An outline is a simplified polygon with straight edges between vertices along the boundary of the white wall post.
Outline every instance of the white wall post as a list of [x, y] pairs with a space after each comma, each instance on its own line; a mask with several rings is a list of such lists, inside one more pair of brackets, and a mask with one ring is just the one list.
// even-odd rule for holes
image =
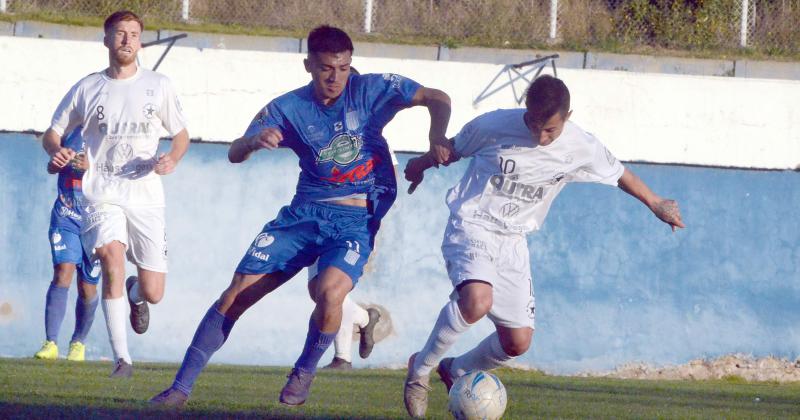
[[550, 9], [550, 28], [549, 37], [551, 41], [556, 39], [557, 35], [558, 0], [551, 0]]
[[365, 0], [365, 9], [364, 32], [367, 33], [371, 33], [372, 16], [373, 10], [373, 0]]
[[182, 20], [184, 21], [188, 21], [189, 19], [190, 4], [190, 0], [183, 0], [182, 3]]
[[749, 15], [748, 17], [749, 7], [748, 0], [741, 0], [741, 11], [740, 34], [740, 47], [747, 47], [748, 23]]

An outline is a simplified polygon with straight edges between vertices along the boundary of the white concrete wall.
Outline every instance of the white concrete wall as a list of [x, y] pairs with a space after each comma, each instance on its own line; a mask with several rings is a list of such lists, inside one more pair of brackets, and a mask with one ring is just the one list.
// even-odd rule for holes
[[[562, 69], [558, 72], [572, 90], [573, 120], [599, 137], [621, 160], [774, 169], [794, 169], [800, 166], [800, 82], [794, 81], [651, 74], [644, 73]], [[302, 66], [302, 54], [174, 47], [158, 70], [172, 78], [189, 119], [191, 137], [214, 141], [229, 141], [239, 136], [257, 110], [272, 98], [308, 82], [309, 78]], [[80, 77], [106, 67], [106, 50], [100, 43], [0, 36], [0, 131], [46, 130], [53, 110], [63, 95]], [[502, 67], [491, 64], [355, 57], [352, 64], [362, 72], [392, 72], [410, 77], [425, 85], [445, 90], [453, 99], [453, 114], [448, 135], [455, 135], [461, 126], [475, 116], [499, 107], [517, 107], [511, 89], [505, 89], [473, 108], [472, 102]], [[401, 112], [384, 132], [395, 150], [418, 151], [426, 149], [428, 118], [424, 108]], [[141, 53], [141, 64], [151, 68], [163, 51], [163, 47], [151, 47]], [[517, 84], [518, 92], [525, 88], [523, 84]]]

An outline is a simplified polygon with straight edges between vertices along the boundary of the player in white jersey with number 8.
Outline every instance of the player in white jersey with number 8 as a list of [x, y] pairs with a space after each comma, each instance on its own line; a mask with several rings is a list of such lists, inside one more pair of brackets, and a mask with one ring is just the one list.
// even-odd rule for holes
[[[109, 67], [103, 71], [88, 75], [73, 86], [60, 103], [44, 136], [43, 144], [56, 170], [68, 164], [75, 152], [60, 146], [62, 136], [80, 124], [89, 165], [81, 181], [87, 205], [82, 209], [84, 224], [81, 234], [86, 253], [101, 262], [103, 279], [102, 302], [115, 363], [111, 377], [131, 377], [132, 361], [127, 347], [126, 328], [126, 307], [130, 304], [132, 329], [140, 334], [147, 330], [149, 322], [147, 303], [157, 303], [163, 297], [167, 267], [167, 248], [165, 230], [165, 198], [160, 176], [171, 173], [188, 148], [189, 140], [184, 117], [171, 83], [165, 76], [139, 67], [136, 62], [143, 26], [141, 19], [131, 11], [118, 11], [109, 16], [104, 23], [104, 44], [108, 49]], [[163, 131], [172, 138], [171, 151], [158, 155], [158, 144]], [[125, 254], [138, 269], [138, 276], [132, 276], [125, 282]], [[128, 303], [123, 298], [123, 287], [127, 289]]]
[[[595, 182], [619, 187], [645, 204], [660, 219], [675, 229], [684, 227], [676, 201], [660, 198], [609, 152], [596, 138], [568, 120], [571, 113], [569, 91], [562, 81], [550, 76], [543, 76], [536, 79], [527, 92], [526, 109], [500, 110], [481, 115], [466, 125], [454, 139], [455, 159], [472, 157], [471, 162], [460, 182], [448, 192], [447, 199], [450, 215], [442, 246], [443, 255], [454, 290], [450, 301], [443, 307], [423, 349], [411, 356], [404, 391], [405, 406], [412, 417], [423, 418], [427, 408], [430, 372], [438, 365], [437, 372], [449, 391], [455, 379], [473, 370], [488, 370], [502, 366], [529, 349], [534, 329], [534, 298], [526, 235], [540, 229], [554, 199], [568, 182]], [[496, 330], [470, 351], [456, 358], [442, 358], [461, 334], [486, 315], [495, 324]], [[436, 165], [428, 153], [407, 162], [405, 176], [411, 182], [410, 193], [422, 181], [424, 171]]]

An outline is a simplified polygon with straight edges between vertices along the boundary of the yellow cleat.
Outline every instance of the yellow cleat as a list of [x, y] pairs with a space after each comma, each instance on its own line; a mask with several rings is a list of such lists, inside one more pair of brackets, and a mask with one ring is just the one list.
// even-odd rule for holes
[[53, 341], [45, 341], [42, 347], [34, 356], [37, 359], [50, 360], [54, 360], [58, 358], [58, 349], [56, 343]]
[[70, 344], [70, 348], [67, 356], [67, 360], [72, 361], [81, 362], [85, 360], [85, 346], [82, 342], [75, 341]]

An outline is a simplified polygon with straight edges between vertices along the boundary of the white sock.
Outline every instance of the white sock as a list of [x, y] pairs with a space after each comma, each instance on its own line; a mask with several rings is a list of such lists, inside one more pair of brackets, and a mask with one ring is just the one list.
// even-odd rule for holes
[[334, 342], [335, 356], [349, 362], [352, 362], [352, 349], [354, 322], [354, 306], [360, 308], [350, 297], [348, 293], [343, 302], [342, 313], [342, 319], [339, 331], [335, 337]]
[[128, 293], [128, 297], [130, 301], [138, 305], [144, 303], [144, 299], [141, 297], [139, 292], [140, 288], [140, 283], [138, 280], [133, 283], [133, 285]]
[[471, 371], [480, 370], [486, 371], [507, 365], [509, 361], [513, 360], [515, 357], [506, 354], [500, 342], [498, 333], [494, 332], [479, 343], [476, 347], [464, 354], [454, 359], [450, 369], [453, 377], [460, 377]]
[[414, 376], [420, 377], [429, 375], [431, 371], [439, 362], [447, 351], [462, 333], [466, 331], [470, 326], [464, 319], [461, 313], [456, 300], [451, 300], [442, 309], [431, 333], [425, 345], [416, 357], [413, 369]]
[[102, 305], [110, 341], [115, 361], [121, 358], [125, 360], [127, 363], [132, 364], [132, 360], [128, 351], [126, 326], [127, 322], [127, 315], [126, 311], [127, 303], [124, 297], [113, 299], [102, 299]]
[[349, 310], [354, 324], [361, 328], [365, 327], [369, 322], [369, 314], [366, 309], [365, 309], [350, 299], [349, 300], [349, 296], [345, 299], [345, 303], [349, 306], [344, 306], [344, 310]]

